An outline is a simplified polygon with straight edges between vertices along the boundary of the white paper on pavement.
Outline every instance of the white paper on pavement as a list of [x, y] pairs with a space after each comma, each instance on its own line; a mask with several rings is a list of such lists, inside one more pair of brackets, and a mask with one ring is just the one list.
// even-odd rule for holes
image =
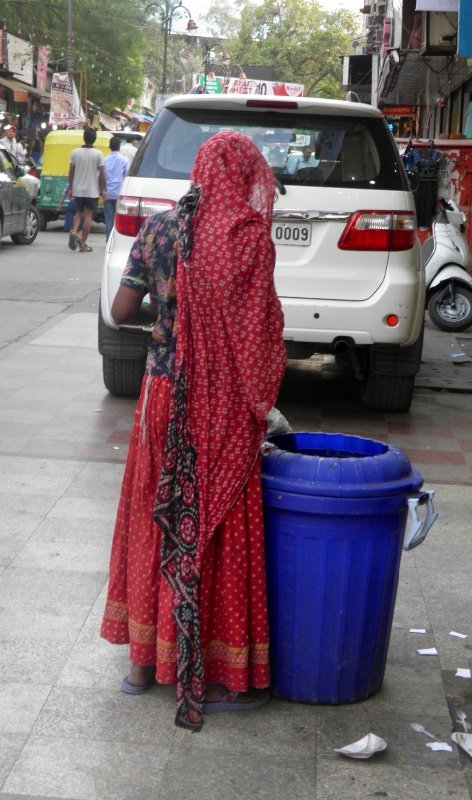
[[429, 742], [425, 744], [429, 748], [434, 751], [445, 751], [450, 752], [452, 751], [452, 747], [448, 744], [444, 742]]
[[434, 646], [433, 648], [429, 648], [419, 649], [417, 651], [420, 655], [431, 656], [439, 655], [437, 650]]
[[458, 668], [455, 674], [456, 677], [467, 678], [471, 679], [472, 675], [471, 670], [470, 668]]

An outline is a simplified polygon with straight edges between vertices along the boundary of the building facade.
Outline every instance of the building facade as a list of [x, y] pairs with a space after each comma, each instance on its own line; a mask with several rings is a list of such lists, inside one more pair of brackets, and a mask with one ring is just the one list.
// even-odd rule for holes
[[343, 82], [345, 90], [354, 92], [361, 101], [370, 103], [382, 109], [395, 135], [399, 137], [415, 136], [426, 139], [449, 138], [472, 138], [472, 0], [373, 0], [361, 9], [364, 21], [362, 35], [352, 43], [351, 52], [345, 56], [343, 66]]

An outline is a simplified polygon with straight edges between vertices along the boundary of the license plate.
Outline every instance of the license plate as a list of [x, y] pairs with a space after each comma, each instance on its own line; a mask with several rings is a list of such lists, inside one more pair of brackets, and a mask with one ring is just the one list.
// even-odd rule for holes
[[293, 246], [309, 246], [311, 242], [311, 224], [307, 223], [303, 223], [281, 222], [277, 221], [272, 223], [272, 238], [275, 244]]

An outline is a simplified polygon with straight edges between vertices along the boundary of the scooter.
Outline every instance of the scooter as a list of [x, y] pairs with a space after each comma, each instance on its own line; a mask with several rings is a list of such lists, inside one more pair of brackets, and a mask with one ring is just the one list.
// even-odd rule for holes
[[453, 200], [447, 201], [443, 198], [439, 198], [439, 212], [432, 225], [432, 234], [423, 241], [422, 248], [425, 266], [426, 284], [426, 306], [431, 320], [441, 331], [460, 332], [472, 325], [472, 275], [468, 273], [472, 266], [472, 256], [467, 242], [464, 236], [466, 217]]

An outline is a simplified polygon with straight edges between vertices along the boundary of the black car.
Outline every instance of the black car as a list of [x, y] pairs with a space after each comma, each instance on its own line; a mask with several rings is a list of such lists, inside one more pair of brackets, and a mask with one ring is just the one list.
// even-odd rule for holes
[[36, 238], [39, 228], [38, 212], [34, 204], [34, 199], [27, 174], [27, 169], [13, 160], [5, 149], [0, 146], [0, 239], [9, 236], [15, 244], [24, 245], [32, 244]]

